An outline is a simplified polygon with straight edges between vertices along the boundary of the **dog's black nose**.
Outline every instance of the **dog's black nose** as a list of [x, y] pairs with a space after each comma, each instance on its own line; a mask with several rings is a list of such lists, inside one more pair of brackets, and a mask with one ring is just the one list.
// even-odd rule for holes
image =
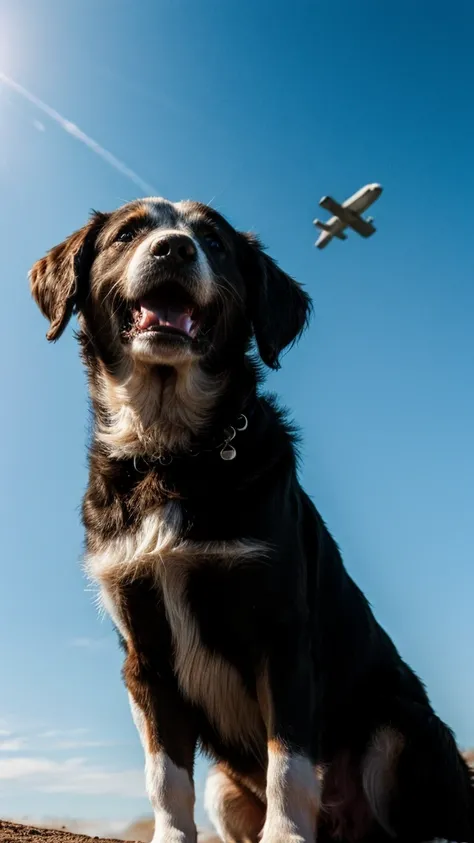
[[195, 261], [197, 256], [197, 252], [196, 247], [191, 237], [183, 233], [176, 232], [167, 234], [156, 238], [152, 243], [150, 247], [152, 253], [158, 260], [173, 260], [180, 263], [191, 263]]

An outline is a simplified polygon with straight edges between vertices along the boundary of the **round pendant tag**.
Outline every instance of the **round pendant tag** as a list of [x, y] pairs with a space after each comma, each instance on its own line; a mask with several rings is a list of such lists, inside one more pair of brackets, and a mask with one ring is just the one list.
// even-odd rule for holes
[[232, 461], [236, 456], [236, 450], [231, 444], [226, 444], [222, 449], [220, 453], [220, 458], [226, 461]]

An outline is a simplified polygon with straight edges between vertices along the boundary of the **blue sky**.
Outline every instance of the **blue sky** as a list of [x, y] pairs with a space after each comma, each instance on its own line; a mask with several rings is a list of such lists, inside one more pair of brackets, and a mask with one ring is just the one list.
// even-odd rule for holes
[[[279, 263], [306, 285], [316, 303], [311, 329], [269, 383], [292, 409], [304, 435], [303, 481], [341, 546], [347, 565], [407, 660], [424, 677], [437, 711], [452, 724], [462, 745], [474, 744], [473, 596], [474, 402], [472, 386], [474, 289], [472, 259], [474, 8], [469, 0], [451, 6], [432, 0], [309, 2], [153, 0], [41, 0], [2, 2], [0, 6], [0, 70], [57, 112], [63, 124], [0, 80], [0, 263], [6, 309], [0, 340], [3, 410], [0, 416], [2, 451], [0, 537], [3, 549], [0, 600], [0, 815], [62, 815], [127, 820], [148, 809], [142, 786], [142, 757], [120, 678], [120, 655], [108, 621], [100, 621], [80, 569], [82, 538], [78, 509], [86, 481], [85, 444], [88, 423], [85, 386], [71, 330], [55, 348], [46, 345], [44, 321], [30, 299], [25, 275], [35, 259], [85, 221], [89, 208], [110, 209], [142, 193], [136, 182], [85, 145], [82, 131], [165, 197], [209, 200], [237, 226], [258, 231]], [[317, 253], [312, 223], [320, 196], [328, 192], [340, 200], [370, 181], [381, 181], [385, 191], [374, 209], [378, 234], [366, 242], [354, 235]]]

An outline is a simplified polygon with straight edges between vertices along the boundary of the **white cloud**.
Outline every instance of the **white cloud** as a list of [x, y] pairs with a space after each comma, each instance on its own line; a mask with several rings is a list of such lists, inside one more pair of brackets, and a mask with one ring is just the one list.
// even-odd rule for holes
[[0, 81], [9, 88], [25, 99], [46, 115], [70, 135], [85, 145], [112, 167], [131, 181], [147, 195], [156, 195], [157, 191], [122, 161], [85, 133], [77, 126], [31, 92], [6, 74], [0, 72]]
[[27, 743], [26, 739], [23, 737], [10, 737], [12, 738], [0, 739], [0, 752], [17, 752], [22, 751], [26, 747]]
[[114, 770], [91, 764], [85, 758], [72, 758], [62, 761], [57, 761], [44, 757], [29, 757], [25, 756], [0, 759], [0, 778], [1, 782], [21, 783], [22, 789], [28, 786], [36, 791], [52, 793], [70, 793], [101, 796], [110, 795], [126, 798], [141, 798], [145, 796], [144, 775], [142, 769]]
[[[134, 799], [144, 797], [144, 775], [141, 769], [118, 770], [108, 767], [95, 758], [87, 758], [87, 750], [111, 746], [110, 742], [94, 739], [87, 728], [77, 727], [69, 729], [52, 729], [41, 732], [29, 730], [23, 735], [4, 729], [0, 730], [0, 784], [2, 793], [28, 790], [47, 793], [69, 793], [82, 795], [115, 796]], [[70, 757], [58, 754], [66, 751], [80, 753], [80, 757]]]
[[[30, 738], [29, 745], [35, 747], [41, 751], [58, 751], [108, 747], [114, 745], [109, 741], [99, 740], [88, 737], [89, 731], [83, 728], [77, 728], [65, 730], [48, 730]], [[1, 749], [1, 740], [0, 742], [0, 751]]]
[[45, 126], [42, 122], [38, 120], [34, 120], [33, 122], [33, 126], [40, 132], [45, 132]]
[[109, 747], [115, 745], [110, 741], [99, 740], [89, 737], [89, 731], [83, 728], [61, 730], [55, 729], [38, 733], [30, 732], [25, 736], [17, 734], [4, 730], [0, 730], [0, 753], [18, 753], [27, 749], [31, 752], [48, 753], [61, 751], [82, 750]]
[[78, 728], [64, 730], [52, 729], [54, 730], [49, 730], [39, 733], [38, 737], [41, 739], [62, 738], [67, 738], [70, 736], [84, 735], [88, 733], [88, 729], [82, 727]]
[[0, 780], [13, 780], [21, 778], [28, 778], [32, 776], [40, 775], [50, 770], [50, 766], [53, 762], [47, 759], [43, 758], [13, 757], [15, 758], [0, 759]]
[[49, 746], [51, 749], [58, 750], [68, 750], [77, 749], [94, 748], [111, 746], [112, 744], [109, 742], [97, 740], [61, 740]]

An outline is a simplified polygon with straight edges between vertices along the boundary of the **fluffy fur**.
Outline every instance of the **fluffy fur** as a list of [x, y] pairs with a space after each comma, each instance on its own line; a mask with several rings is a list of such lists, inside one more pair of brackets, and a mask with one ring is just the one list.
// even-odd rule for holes
[[95, 213], [87, 224], [37, 262], [30, 273], [33, 296], [50, 323], [48, 340], [58, 340], [74, 310], [78, 314], [80, 347], [88, 375], [94, 422], [89, 458], [90, 478], [82, 509], [87, 541], [86, 568], [118, 630], [125, 653], [123, 674], [145, 753], [147, 787], [156, 816], [155, 843], [195, 841], [193, 767], [198, 745], [215, 760], [205, 801], [221, 834], [228, 840], [270, 843], [337, 840], [349, 843], [396, 840], [417, 843], [438, 837], [474, 843], [474, 800], [470, 773], [448, 728], [435, 715], [423, 686], [373, 616], [366, 599], [346, 572], [336, 545], [298, 480], [294, 433], [274, 401], [258, 393], [259, 366], [278, 368], [281, 352], [297, 339], [306, 325], [311, 302], [304, 290], [265, 254], [255, 236], [238, 232], [211, 208], [195, 203], [152, 198], [134, 202], [110, 214]]

